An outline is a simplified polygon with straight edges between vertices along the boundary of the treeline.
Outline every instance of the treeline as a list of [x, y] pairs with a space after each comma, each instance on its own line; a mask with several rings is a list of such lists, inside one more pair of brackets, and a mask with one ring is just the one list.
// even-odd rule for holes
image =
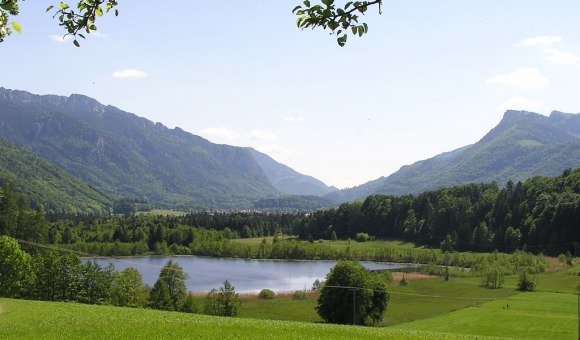
[[[227, 241], [236, 238], [264, 237], [278, 235], [298, 235], [301, 240], [334, 239], [357, 239], [357, 234], [382, 239], [395, 239], [406, 240], [447, 251], [494, 251], [511, 252], [517, 249], [553, 255], [569, 252], [574, 253], [574, 246], [580, 239], [580, 167], [553, 178], [539, 176], [516, 184], [510, 182], [502, 189], [496, 183], [484, 184], [471, 184], [406, 196], [372, 195], [361, 201], [342, 204], [338, 208], [318, 211], [309, 214], [291, 213], [192, 213], [181, 216], [137, 215], [100, 217], [84, 215], [48, 216], [48, 223], [41, 205], [31, 210], [23, 198], [16, 196], [13, 185], [5, 185], [0, 192], [0, 234], [27, 241], [62, 245], [101, 255], [188, 254], [224, 256], [274, 258], [350, 258], [345, 254], [337, 254], [335, 250], [311, 245], [290, 244], [266, 245], [259, 255], [253, 253], [257, 248], [249, 248]], [[375, 260], [388, 260], [383, 255], [363, 254]]]
[[[28, 252], [22, 249], [15, 239], [5, 236], [0, 236], [0, 297], [18, 298], [49, 301], [59, 301], [111, 305], [125, 307], [136, 307], [196, 313], [203, 312], [193, 295], [187, 291], [185, 283], [189, 276], [178, 264], [170, 260], [160, 271], [159, 277], [153, 287], [144, 284], [140, 272], [134, 268], [127, 268], [118, 272], [111, 263], [106, 268], [91, 260], [83, 260], [74, 253], [63, 254], [33, 246]], [[212, 315], [235, 316], [239, 310], [239, 298], [227, 280], [219, 291], [214, 289], [207, 294], [204, 313]]]
[[580, 168], [567, 170], [560, 176], [553, 178], [538, 176], [516, 184], [510, 182], [502, 189], [496, 183], [486, 184], [470, 184], [426, 192], [417, 196], [411, 195], [404, 196], [372, 195], [361, 201], [342, 204], [338, 208], [316, 212], [296, 223], [295, 231], [301, 239], [330, 239], [334, 231], [338, 238], [355, 238], [358, 233], [366, 233], [375, 237], [401, 239], [449, 250], [490, 251], [496, 249], [503, 251], [513, 251], [517, 249], [526, 249], [537, 253], [556, 254], [574, 250], [573, 243], [580, 241]]

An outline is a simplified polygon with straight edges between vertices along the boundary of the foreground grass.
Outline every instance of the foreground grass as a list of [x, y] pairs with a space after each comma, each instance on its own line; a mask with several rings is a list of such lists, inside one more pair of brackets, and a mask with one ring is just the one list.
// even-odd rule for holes
[[385, 328], [358, 327], [323, 324], [280, 321], [268, 321], [237, 318], [223, 318], [172, 312], [67, 303], [47, 302], [5, 299], [0, 299], [0, 339], [79, 339], [136, 339], [140, 338], [153, 339], [238, 339], [242, 338], [263, 339], [295, 339], [299, 338], [334, 339], [378, 339], [382, 338], [411, 339], [474, 339], [475, 337], [459, 334], [448, 334], [420, 331]]
[[515, 338], [538, 339], [573, 339], [578, 336], [576, 320], [577, 308], [576, 295], [570, 294], [538, 292], [516, 294], [505, 299], [488, 302], [476, 307], [472, 307], [458, 311], [418, 321], [407, 323], [396, 327], [400, 329], [425, 330], [440, 332], [461, 332], [466, 334], [488, 336], [499, 336]]

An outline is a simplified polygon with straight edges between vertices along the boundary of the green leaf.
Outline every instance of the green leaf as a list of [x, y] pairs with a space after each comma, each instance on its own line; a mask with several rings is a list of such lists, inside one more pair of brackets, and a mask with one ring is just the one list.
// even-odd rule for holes
[[63, 2], [61, 2], [60, 5], [59, 5], [62, 10], [69, 8], [69, 5]]
[[303, 2], [306, 7], [311, 7], [311, 4], [309, 0], [306, 0]]
[[96, 13], [98, 16], [102, 16], [103, 14], [102, 8], [101, 7], [97, 7], [96, 9]]
[[55, 7], [53, 5], [49, 6], [46, 10], [46, 12], [52, 11], [51, 10]]
[[14, 21], [12, 21], [11, 24], [14, 30], [20, 35], [22, 34], [22, 30], [21, 26], [18, 22]]
[[79, 42], [75, 39], [73, 42], [73, 43], [76, 47], [80, 47], [80, 46]]
[[4, 2], [0, 3], [0, 8], [1, 8], [6, 11], [10, 11], [13, 10], [13, 3], [9, 2], [5, 3]]

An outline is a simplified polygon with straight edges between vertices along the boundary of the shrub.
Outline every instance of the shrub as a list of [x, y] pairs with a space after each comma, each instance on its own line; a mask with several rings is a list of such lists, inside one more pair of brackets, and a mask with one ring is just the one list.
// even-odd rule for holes
[[272, 299], [275, 297], [275, 293], [272, 290], [268, 289], [263, 289], [259, 292], [258, 297], [261, 299], [270, 300], [268, 299]]
[[408, 285], [408, 281], [406, 277], [407, 276], [403, 274], [403, 275], [399, 283], [400, 286], [403, 287]]
[[517, 290], [522, 291], [534, 291], [536, 287], [536, 283], [534, 279], [535, 278], [530, 277], [527, 271], [525, 270], [523, 271], [522, 271], [519, 277], [518, 286]]
[[355, 237], [357, 242], [365, 242], [369, 240], [370, 238], [370, 236], [366, 233], [357, 233]]
[[293, 300], [303, 300], [307, 299], [307, 293], [305, 291], [297, 290], [299, 291], [295, 291], [293, 295]]
[[504, 279], [504, 274], [498, 265], [490, 265], [483, 271], [482, 276], [482, 286], [486, 288], [495, 289], [499, 288], [503, 285]]

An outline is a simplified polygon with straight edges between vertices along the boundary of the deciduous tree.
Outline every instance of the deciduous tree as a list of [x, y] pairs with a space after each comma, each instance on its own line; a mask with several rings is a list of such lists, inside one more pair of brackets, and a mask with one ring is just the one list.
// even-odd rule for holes
[[331, 323], [348, 324], [366, 324], [382, 320], [383, 314], [387, 307], [389, 295], [384, 284], [379, 280], [378, 276], [369, 271], [357, 262], [341, 261], [330, 271], [322, 288], [320, 294], [316, 308], [317, 313], [326, 321]]

